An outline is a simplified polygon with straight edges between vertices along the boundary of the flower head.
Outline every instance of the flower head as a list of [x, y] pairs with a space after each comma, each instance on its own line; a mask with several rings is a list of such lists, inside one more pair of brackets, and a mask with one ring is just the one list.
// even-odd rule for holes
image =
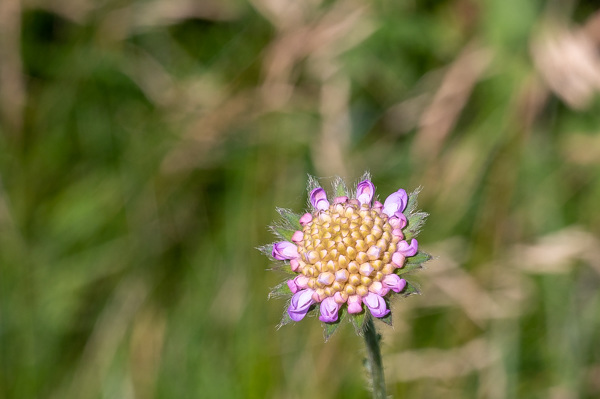
[[311, 180], [314, 186], [309, 192], [310, 211], [301, 216], [287, 210], [279, 210], [285, 222], [272, 228], [283, 240], [264, 248], [275, 260], [284, 261], [283, 267], [296, 275], [273, 290], [272, 294], [293, 294], [282, 324], [303, 319], [307, 314], [318, 310], [320, 320], [325, 323], [327, 338], [334, 331], [342, 317], [349, 314], [358, 332], [362, 331], [365, 313], [369, 312], [372, 316], [391, 323], [389, 296], [396, 293], [405, 296], [419, 292], [402, 275], [419, 267], [431, 257], [427, 254], [419, 251], [418, 242], [413, 238], [418, 232], [426, 217], [426, 213], [414, 212], [418, 192], [408, 195], [402, 188], [388, 196], [383, 204], [375, 199], [375, 187], [366, 174], [354, 192], [349, 193], [340, 178], [334, 184], [335, 195], [330, 202], [324, 189]]

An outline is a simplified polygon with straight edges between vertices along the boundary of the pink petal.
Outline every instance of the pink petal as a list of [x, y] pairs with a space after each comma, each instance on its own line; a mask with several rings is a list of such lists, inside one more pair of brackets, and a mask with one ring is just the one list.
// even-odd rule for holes
[[308, 287], [309, 278], [303, 275], [299, 275], [295, 277], [293, 281], [299, 289], [304, 289]]
[[369, 309], [371, 313], [374, 317], [380, 318], [385, 316], [391, 311], [387, 307], [384, 299], [379, 295], [369, 292], [363, 299], [363, 301]]
[[398, 242], [397, 252], [401, 253], [403, 256], [408, 257], [414, 256], [417, 253], [418, 249], [418, 243], [416, 239], [412, 239], [410, 244], [406, 241], [405, 240]]
[[291, 292], [294, 294], [297, 292], [299, 288], [295, 282], [294, 279], [287, 281], [287, 284]]
[[279, 260], [294, 259], [299, 257], [297, 246], [294, 244], [286, 241], [283, 241], [273, 244], [272, 256], [276, 259]]
[[351, 295], [353, 296], [349, 296], [347, 301], [348, 305], [348, 312], [352, 314], [360, 313], [363, 309], [362, 308], [362, 298], [358, 295]]
[[295, 293], [292, 297], [290, 305], [287, 310], [288, 314], [292, 320], [296, 321], [300, 321], [305, 317], [311, 305], [314, 304], [314, 300], [312, 298], [312, 294], [315, 292], [311, 289], [305, 289]]
[[402, 229], [407, 225], [407, 221], [406, 217], [402, 212], [398, 211], [389, 220], [390, 225], [395, 229]]
[[333, 297], [328, 297], [321, 302], [320, 309], [321, 314], [319, 318], [322, 322], [329, 323], [337, 321], [338, 317], [338, 312], [340, 305], [335, 301]]
[[388, 196], [384, 203], [383, 208], [383, 212], [389, 216], [393, 216], [397, 211], [403, 212], [406, 207], [408, 198], [405, 189], [399, 189], [398, 191]]
[[365, 204], [370, 205], [375, 192], [375, 188], [372, 182], [368, 180], [366, 180], [359, 183], [357, 187], [356, 199], [363, 205]]
[[319, 186], [311, 191], [310, 196], [309, 194], [311, 204], [315, 209], [323, 211], [329, 209], [329, 203], [327, 199], [327, 196], [324, 189]]
[[406, 280], [400, 278], [398, 275], [394, 274], [389, 274], [384, 277], [382, 281], [383, 285], [394, 291], [398, 293], [402, 291], [405, 287], [407, 283], [406, 284]]

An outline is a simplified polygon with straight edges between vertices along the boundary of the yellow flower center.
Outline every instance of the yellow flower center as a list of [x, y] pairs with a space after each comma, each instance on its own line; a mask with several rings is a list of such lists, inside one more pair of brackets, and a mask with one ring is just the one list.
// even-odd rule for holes
[[339, 293], [339, 297], [345, 302], [350, 295], [366, 296], [373, 282], [381, 282], [386, 275], [393, 273], [396, 267], [392, 262], [392, 257], [401, 238], [392, 234], [393, 228], [388, 221], [388, 216], [381, 212], [381, 208], [372, 208], [367, 205], [361, 206], [355, 203], [331, 204], [328, 210], [316, 212], [312, 221], [306, 224], [303, 229], [304, 236], [302, 241], [297, 244], [300, 257], [298, 271], [308, 278], [308, 287], [314, 290], [321, 300]]

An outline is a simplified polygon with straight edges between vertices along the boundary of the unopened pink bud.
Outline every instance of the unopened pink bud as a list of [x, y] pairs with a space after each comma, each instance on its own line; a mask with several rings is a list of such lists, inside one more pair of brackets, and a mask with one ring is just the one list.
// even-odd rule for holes
[[300, 266], [299, 262], [300, 261], [296, 258], [290, 260], [290, 266], [292, 271], [297, 272]]
[[[347, 294], [343, 294], [340, 292], [336, 292], [333, 297], [336, 302], [340, 304], [342, 304], [346, 302], [347, 300]], [[346, 295], [346, 297], [343, 296]]]
[[334, 202], [336, 204], [342, 204], [347, 202], [348, 201], [348, 197], [346, 196], [335, 197]]
[[397, 236], [395, 237], [400, 237], [400, 239], [403, 239], [404, 237], [402, 230], [400, 228], [396, 228], [392, 231], [392, 235]]
[[351, 295], [353, 296], [349, 296], [347, 301], [348, 305], [348, 312], [352, 314], [360, 313], [362, 310], [362, 298], [358, 295]]
[[299, 231], [295, 231], [291, 238], [291, 239], [294, 243], [298, 243], [302, 241], [304, 237], [304, 233], [303, 232], [298, 230]]
[[299, 223], [303, 226], [311, 222], [313, 218], [312, 214], [308, 213], [306, 213], [299, 219]]
[[400, 268], [404, 266], [405, 258], [400, 252], [395, 252], [392, 256], [392, 263], [398, 268]]
[[303, 275], [299, 275], [294, 278], [294, 282], [300, 289], [304, 289], [308, 287], [308, 284], [309, 278]]
[[377, 281], [373, 282], [369, 288], [369, 291], [374, 293], [383, 297], [388, 293], [390, 289], [382, 284], [381, 282]]

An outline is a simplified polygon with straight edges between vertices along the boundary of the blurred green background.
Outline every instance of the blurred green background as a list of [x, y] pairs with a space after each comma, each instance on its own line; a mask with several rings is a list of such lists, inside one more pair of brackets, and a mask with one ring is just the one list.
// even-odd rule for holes
[[419, 239], [421, 248], [437, 257], [416, 277], [424, 294], [394, 302], [395, 328], [381, 326], [388, 391], [396, 398], [600, 398], [600, 98], [600, 24], [595, 1], [442, 0], [438, 1], [355, 0], [105, 0], [1, 0], [0, 9], [0, 397], [20, 399], [151, 398], [365, 398], [362, 342], [347, 325], [325, 344], [316, 318], [275, 330], [286, 302], [266, 299], [269, 289], [283, 280], [255, 248], [275, 240], [266, 227], [277, 218], [275, 206], [304, 210], [307, 173], [323, 177], [325, 186], [337, 174], [353, 183], [369, 169], [381, 199], [401, 187], [411, 191], [423, 185], [419, 208], [432, 214]]

